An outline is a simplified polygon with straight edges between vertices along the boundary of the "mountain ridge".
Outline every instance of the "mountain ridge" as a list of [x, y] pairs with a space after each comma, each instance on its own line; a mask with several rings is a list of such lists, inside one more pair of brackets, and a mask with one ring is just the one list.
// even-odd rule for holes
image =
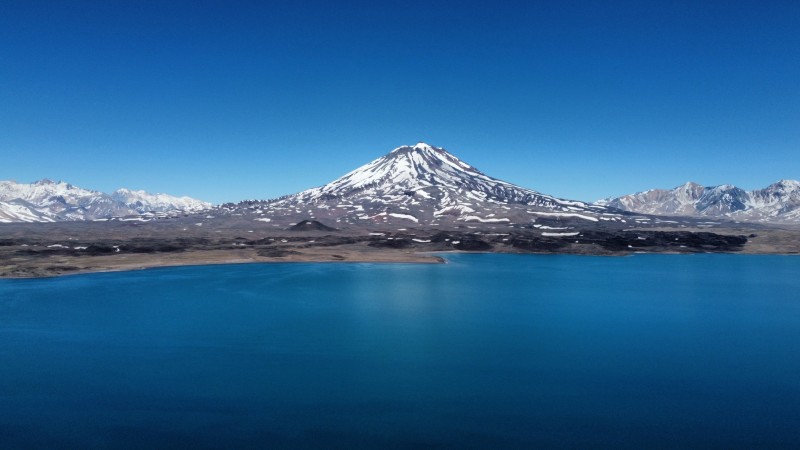
[[675, 216], [721, 218], [737, 221], [744, 221], [766, 223], [800, 223], [800, 181], [787, 179], [782, 179], [764, 188], [746, 191], [733, 185], [704, 186], [690, 181], [672, 189], [652, 189], [622, 196], [599, 200], [593, 204], [607, 206], [630, 212], [663, 216]]
[[50, 222], [111, 219], [109, 218], [174, 212], [197, 211], [210, 208], [211, 204], [188, 197], [177, 197], [166, 194], [151, 194], [144, 191], [135, 191], [122, 188], [111, 194], [79, 187], [63, 181], [54, 181], [46, 178], [30, 183], [18, 183], [14, 181], [0, 181], [0, 222]]
[[[214, 209], [222, 215], [255, 216], [255, 220], [286, 225], [305, 220], [323, 219], [333, 227], [378, 225], [445, 226], [503, 225], [527, 227], [560, 228], [564, 221], [574, 220], [587, 222], [624, 224], [633, 216], [649, 215], [769, 223], [800, 223], [800, 181], [784, 179], [765, 188], [745, 191], [733, 185], [705, 186], [692, 182], [670, 189], [652, 189], [624, 196], [589, 202], [559, 198], [489, 176], [442, 148], [421, 142], [398, 147], [324, 185], [269, 200], [252, 200], [226, 204]], [[81, 188], [65, 182], [44, 179], [27, 184], [0, 180], [0, 222], [48, 222], [78, 220], [103, 220], [118, 217], [200, 212], [211, 208], [210, 204], [186, 196], [180, 197], [121, 188], [109, 194]]]

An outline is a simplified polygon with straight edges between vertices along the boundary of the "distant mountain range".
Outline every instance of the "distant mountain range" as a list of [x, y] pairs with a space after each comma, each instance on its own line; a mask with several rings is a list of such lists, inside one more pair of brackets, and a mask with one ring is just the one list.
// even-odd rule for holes
[[116, 217], [147, 215], [168, 215], [172, 213], [204, 210], [210, 208], [211, 204], [188, 197], [177, 197], [165, 194], [150, 194], [144, 191], [136, 191], [125, 189], [120, 189], [110, 194], [81, 188], [61, 181], [57, 182], [44, 179], [29, 184], [6, 181], [0, 181], [0, 222], [47, 222], [109, 219]]
[[764, 223], [800, 223], [800, 182], [793, 180], [782, 180], [765, 188], [751, 191], [744, 190], [732, 185], [724, 185], [707, 187], [691, 182], [669, 190], [655, 189], [615, 198], [604, 199], [594, 204], [601, 206], [606, 206], [626, 211], [652, 215], [702, 217]]
[[[666, 219], [648, 218], [642, 215], [682, 217], [689, 222], [704, 218], [767, 223], [800, 223], [800, 181], [783, 180], [766, 188], [748, 192], [731, 185], [705, 187], [691, 182], [670, 190], [657, 189], [591, 203], [558, 198], [490, 177], [443, 149], [420, 142], [413, 146], [403, 146], [322, 186], [275, 199], [227, 204], [214, 208], [216, 215], [237, 220], [271, 222], [271, 226], [284, 226], [307, 220], [318, 220], [335, 227], [413, 226], [483, 228], [504, 225], [538, 228], [551, 234], [592, 223], [617, 227], [661, 223]], [[115, 217], [140, 216], [142, 220], [167, 216], [171, 214], [203, 211], [211, 208], [211, 204], [190, 198], [120, 189], [110, 194], [80, 188], [67, 183], [42, 180], [28, 184], [0, 180], [0, 222], [47, 222], [71, 220], [104, 220]]]

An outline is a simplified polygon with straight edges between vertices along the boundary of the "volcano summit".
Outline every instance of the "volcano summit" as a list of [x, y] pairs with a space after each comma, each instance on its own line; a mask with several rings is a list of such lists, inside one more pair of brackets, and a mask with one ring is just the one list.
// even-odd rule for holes
[[602, 217], [608, 220], [622, 220], [621, 212], [609, 207], [561, 199], [490, 177], [443, 149], [422, 143], [411, 146], [403, 146], [325, 185], [273, 200], [258, 203], [257, 208], [275, 219], [296, 218], [297, 214], [335, 222], [343, 226], [376, 225], [401, 225], [450, 226], [469, 224], [529, 224], [540, 218], [569, 220], [574, 219], [596, 222]]

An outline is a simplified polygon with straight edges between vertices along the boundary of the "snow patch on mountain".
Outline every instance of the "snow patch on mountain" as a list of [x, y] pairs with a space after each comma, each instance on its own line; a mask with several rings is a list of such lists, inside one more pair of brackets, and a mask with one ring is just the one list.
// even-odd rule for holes
[[52, 222], [57, 221], [55, 217], [43, 212], [37, 210], [34, 206], [23, 200], [18, 199], [6, 202], [0, 201], [0, 223], [25, 222]]

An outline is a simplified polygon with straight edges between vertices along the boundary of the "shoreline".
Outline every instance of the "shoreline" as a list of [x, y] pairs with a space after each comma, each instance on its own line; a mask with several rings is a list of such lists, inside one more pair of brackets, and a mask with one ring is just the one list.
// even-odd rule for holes
[[315, 262], [437, 264], [446, 262], [442, 255], [453, 253], [476, 253], [607, 256], [630, 256], [636, 254], [694, 254], [698, 253], [755, 254], [800, 254], [800, 232], [780, 230], [758, 230], [756, 234], [744, 230], [720, 229], [714, 232], [645, 230], [636, 231], [584, 230], [577, 237], [543, 236], [539, 230], [509, 229], [504, 232], [472, 230], [425, 230], [421, 229], [374, 232], [322, 231], [304, 232], [280, 231], [245, 234], [236, 229], [198, 230], [183, 235], [170, 226], [164, 229], [148, 227], [112, 227], [93, 224], [62, 224], [66, 229], [54, 230], [49, 227], [11, 227], [0, 241], [0, 278], [13, 279], [45, 278], [66, 275], [140, 270], [153, 268], [225, 264]]
[[53, 261], [46, 259], [35, 261], [28, 265], [16, 265], [4, 266], [0, 262], [0, 279], [34, 279], [86, 274], [134, 271], [170, 267], [246, 264], [263, 263], [267, 264], [290, 263], [364, 263], [387, 264], [442, 264], [446, 262], [444, 258], [419, 252], [408, 253], [392, 252], [367, 252], [342, 251], [329, 255], [317, 253], [295, 254], [284, 257], [270, 257], [257, 255], [255, 251], [198, 250], [179, 253], [135, 255], [60, 257]]
[[684, 252], [666, 251], [654, 252], [640, 251], [607, 253], [539, 252], [477, 251], [449, 250], [426, 252], [408, 252], [386, 251], [375, 252], [343, 251], [333, 254], [309, 253], [294, 254], [283, 257], [272, 257], [258, 256], [255, 252], [207, 251], [190, 251], [178, 254], [123, 255], [123, 258], [112, 256], [86, 256], [67, 258], [58, 258], [58, 261], [38, 261], [39, 264], [8, 270], [0, 272], [0, 279], [13, 279], [18, 280], [52, 278], [64, 276], [134, 271], [163, 268], [219, 265], [301, 263], [363, 263], [386, 264], [447, 264], [447, 259], [441, 254], [505, 254], [528, 255], [563, 255], [621, 257], [640, 255], [676, 255], [721, 254], [800, 256], [799, 253], [747, 251], [721, 252], [717, 251], [703, 252]]

